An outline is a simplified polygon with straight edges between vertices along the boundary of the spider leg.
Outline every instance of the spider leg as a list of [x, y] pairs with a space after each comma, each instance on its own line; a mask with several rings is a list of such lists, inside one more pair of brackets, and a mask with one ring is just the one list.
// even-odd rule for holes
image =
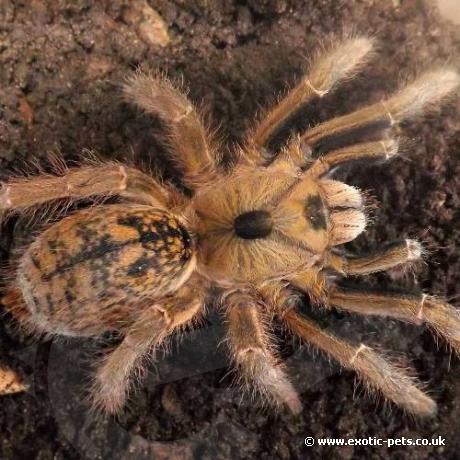
[[413, 294], [389, 293], [358, 290], [336, 286], [329, 288], [328, 297], [328, 303], [337, 308], [359, 314], [381, 316], [394, 318], [419, 325], [425, 323], [440, 336], [444, 338], [453, 348], [456, 352], [460, 354], [460, 313], [453, 306], [434, 297], [423, 294]]
[[121, 343], [110, 353], [104, 359], [96, 373], [91, 394], [94, 406], [109, 413], [116, 413], [120, 411], [125, 403], [132, 385], [132, 375], [136, 373], [138, 378], [142, 376], [144, 359], [145, 355], [154, 353], [166, 337], [193, 319], [203, 306], [203, 293], [184, 285], [182, 289], [172, 297], [160, 300], [140, 314], [134, 324], [130, 327]]
[[[298, 293], [289, 288], [289, 282], [266, 283], [261, 290], [262, 295], [267, 303], [284, 322], [293, 333], [324, 352], [337, 361], [345, 368], [355, 371], [361, 380], [369, 387], [379, 390], [384, 396], [410, 412], [420, 415], [433, 415], [436, 410], [436, 403], [420, 390], [415, 379], [409, 376], [403, 369], [388, 361], [383, 357], [364, 344], [355, 345], [346, 342], [323, 330], [316, 324], [299, 313], [296, 308], [300, 301]], [[310, 294], [321, 281], [310, 273], [311, 276], [303, 276], [304, 282], [308, 284]], [[315, 294], [319, 297], [324, 288], [319, 288]]]
[[[425, 323], [452, 346], [455, 351], [460, 354], [460, 312], [451, 305], [436, 298], [425, 294], [401, 293], [387, 293], [369, 290], [345, 288], [336, 285], [326, 286], [326, 279], [321, 273], [305, 272], [292, 277], [289, 281], [292, 285], [309, 295], [313, 302], [360, 314], [390, 317], [420, 325]], [[347, 271], [346, 265], [343, 274], [364, 274], [384, 270], [406, 262], [410, 262], [419, 255], [420, 246], [416, 245], [414, 255], [411, 248], [412, 244], [406, 244], [405, 248], [401, 245], [382, 253], [380, 260], [377, 255], [373, 257], [356, 258], [351, 265], [351, 271]], [[407, 256], [405, 261], [403, 255]], [[351, 262], [347, 260], [345, 264]], [[414, 240], [405, 240], [411, 242]]]
[[[434, 297], [423, 294], [418, 295], [410, 294], [400, 294], [366, 291], [340, 287], [335, 285], [326, 289], [326, 281], [323, 275], [317, 273], [316, 278], [312, 279], [312, 271], [296, 275], [290, 281], [294, 286], [309, 294], [319, 302], [345, 310], [361, 314], [392, 317], [416, 324], [421, 324], [425, 323], [450, 344], [456, 352], [460, 354], [460, 313], [452, 306]], [[363, 275], [382, 271], [420, 259], [422, 252], [421, 245], [416, 241], [408, 239], [404, 241], [392, 243], [382, 250], [368, 256], [349, 258], [331, 254], [327, 262], [327, 266], [344, 275]]]
[[398, 143], [393, 139], [386, 139], [380, 141], [360, 143], [349, 146], [332, 151], [327, 154], [316, 159], [306, 173], [310, 176], [316, 178], [320, 177], [328, 173], [335, 167], [348, 162], [367, 160], [375, 161], [382, 160], [388, 160], [396, 154], [398, 150]]
[[[333, 253], [329, 253], [324, 264], [324, 269], [330, 269], [338, 273], [343, 276], [364, 275], [388, 270], [395, 267], [413, 263], [421, 258], [423, 250], [419, 242], [411, 239], [393, 242], [378, 250], [366, 256], [358, 256], [348, 257]], [[327, 279], [321, 267], [316, 270], [311, 269], [296, 274], [288, 278], [289, 284], [309, 295], [310, 299], [315, 303], [320, 304], [330, 304]]]
[[251, 134], [249, 141], [255, 144], [257, 150], [249, 150], [248, 155], [254, 154], [252, 160], [259, 164], [264, 163], [263, 153], [276, 132], [283, 126], [288, 119], [305, 104], [316, 98], [321, 98], [332, 90], [340, 81], [352, 77], [366, 60], [372, 49], [372, 40], [362, 37], [345, 40], [318, 57], [314, 62], [309, 73], [305, 75], [297, 85], [266, 114]]
[[166, 125], [169, 131], [168, 141], [171, 156], [182, 172], [184, 184], [193, 189], [202, 184], [209, 183], [218, 177], [215, 152], [211, 144], [211, 136], [206, 130], [200, 117], [193, 105], [184, 94], [174, 87], [170, 81], [163, 76], [156, 76], [137, 73], [124, 85], [124, 93], [126, 100], [135, 104], [147, 112], [156, 116]]
[[409, 412], [422, 416], [430, 416], [436, 412], [436, 403], [418, 387], [415, 379], [406, 374], [404, 370], [377, 353], [365, 344], [355, 345], [346, 342], [323, 330], [310, 320], [305, 318], [293, 308], [287, 311], [283, 312], [281, 316], [289, 328], [293, 333], [327, 354], [340, 363], [343, 367], [355, 371], [360, 379], [369, 387], [379, 390], [384, 396]]
[[317, 149], [321, 144], [345, 133], [369, 126], [376, 125], [380, 128], [388, 128], [405, 119], [418, 115], [428, 106], [433, 105], [453, 91], [460, 84], [460, 77], [456, 72], [450, 69], [439, 69], [426, 73], [388, 99], [368, 106], [346, 115], [337, 117], [317, 125], [307, 131], [301, 136], [301, 140], [307, 149]]
[[260, 313], [261, 306], [250, 296], [240, 291], [227, 295], [225, 299], [228, 324], [228, 342], [236, 365], [249, 384], [255, 384], [260, 392], [278, 403], [285, 403], [293, 413], [299, 413], [302, 408], [298, 395], [275, 356], [266, 328]]
[[422, 254], [422, 248], [419, 242], [411, 239], [393, 242], [381, 249], [366, 256], [354, 257], [346, 257], [331, 253], [327, 261], [327, 266], [344, 275], [363, 275], [383, 271], [405, 264], [409, 264], [421, 258]]
[[70, 168], [61, 176], [47, 174], [33, 177], [19, 177], [11, 179], [0, 187], [0, 212], [11, 210], [22, 210], [57, 199], [68, 198], [78, 199], [96, 196], [118, 195], [136, 202], [164, 208], [171, 199], [171, 192], [147, 175], [136, 169], [119, 164], [111, 163], [106, 163], [95, 166], [85, 166], [77, 168]]

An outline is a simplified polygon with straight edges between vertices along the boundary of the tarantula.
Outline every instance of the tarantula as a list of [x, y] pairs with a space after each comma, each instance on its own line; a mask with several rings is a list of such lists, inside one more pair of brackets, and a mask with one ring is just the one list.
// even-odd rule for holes
[[[91, 394], [95, 406], [113, 414], [120, 411], [127, 399], [134, 375], [142, 369], [143, 358], [152, 354], [167, 337], [199, 317], [210, 297], [218, 298], [228, 329], [227, 341], [234, 363], [246, 380], [276, 404], [285, 404], [296, 414], [302, 405], [273, 346], [269, 333], [270, 321], [275, 315], [296, 335], [352, 370], [369, 387], [379, 390], [385, 397], [415, 415], [434, 414], [437, 405], [408, 373], [363, 344], [349, 344], [321, 329], [298, 310], [300, 295], [305, 293], [312, 304], [357, 313], [395, 318], [417, 324], [425, 323], [460, 352], [460, 316], [451, 305], [427, 295], [401, 294], [343, 288], [334, 280], [338, 278], [379, 272], [415, 261], [423, 256], [420, 243], [410, 239], [394, 242], [366, 256], [347, 256], [340, 246], [356, 238], [366, 227], [363, 194], [356, 188], [329, 178], [336, 168], [348, 162], [389, 160], [398, 153], [397, 141], [389, 137], [390, 129], [402, 120], [419, 114], [451, 93], [460, 82], [457, 72], [446, 68], [429, 71], [387, 99], [308, 128], [303, 134], [290, 138], [275, 156], [270, 154], [270, 145], [287, 121], [308, 103], [320, 100], [344, 80], [353, 77], [372, 53], [373, 42], [364, 36], [344, 40], [315, 58], [310, 70], [247, 134], [245, 143], [238, 147], [231, 170], [224, 169], [219, 158], [219, 149], [190, 100], [164, 77], [136, 73], [124, 85], [124, 97], [164, 122], [170, 155], [182, 174], [187, 194], [126, 164], [108, 162], [69, 168], [62, 173], [10, 178], [0, 189], [0, 211], [21, 213], [54, 200], [116, 196], [120, 201], [82, 208], [58, 220], [39, 233], [18, 258], [3, 303], [21, 323], [34, 332], [67, 336], [97, 336], [110, 331], [121, 334], [121, 342], [106, 355], [96, 370]], [[374, 138], [357, 144], [349, 140], [366, 129]]]

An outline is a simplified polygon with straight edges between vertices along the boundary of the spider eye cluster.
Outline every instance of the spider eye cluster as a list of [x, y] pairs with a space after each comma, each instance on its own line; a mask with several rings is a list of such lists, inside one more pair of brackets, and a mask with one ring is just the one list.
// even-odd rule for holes
[[271, 213], [265, 210], [255, 210], [243, 213], [236, 217], [234, 221], [234, 231], [237, 236], [244, 239], [252, 239], [265, 238], [272, 232], [273, 226], [273, 221]]

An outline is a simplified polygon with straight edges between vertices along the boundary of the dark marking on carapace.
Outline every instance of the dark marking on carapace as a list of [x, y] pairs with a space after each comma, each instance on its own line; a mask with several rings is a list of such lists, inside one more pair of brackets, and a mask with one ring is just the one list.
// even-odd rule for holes
[[39, 305], [40, 303], [38, 298], [34, 295], [32, 296], [32, 300], [35, 306]]
[[327, 220], [326, 209], [319, 195], [311, 195], [306, 198], [305, 202], [304, 213], [306, 219], [310, 222], [313, 229], [316, 230], [323, 230], [327, 229]]
[[[77, 225], [76, 232], [77, 236], [81, 238], [85, 243], [90, 243], [98, 238], [98, 231], [94, 228], [92, 228], [88, 226], [83, 223], [81, 223]], [[99, 219], [94, 219], [93, 224], [97, 223]]]
[[255, 239], [267, 237], [273, 230], [273, 220], [270, 212], [263, 210], [255, 210], [243, 213], [234, 219], [234, 231], [237, 236], [244, 239]]

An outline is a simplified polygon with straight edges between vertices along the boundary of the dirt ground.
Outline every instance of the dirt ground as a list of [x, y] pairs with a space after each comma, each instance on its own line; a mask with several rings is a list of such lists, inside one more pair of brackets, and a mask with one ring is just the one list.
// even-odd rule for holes
[[[4, 172], [33, 158], [43, 159], [51, 151], [61, 151], [67, 159], [75, 159], [84, 148], [112, 158], [140, 157], [156, 164], [164, 151], [157, 137], [161, 127], [120, 101], [119, 83], [135, 67], [165, 70], [170, 76], [184, 79], [193, 100], [205, 103], [231, 143], [242, 139], [244, 129], [252, 123], [258, 110], [302, 74], [313, 51], [333, 37], [351, 32], [371, 35], [379, 40], [379, 54], [360, 76], [296, 122], [299, 129], [337, 113], [344, 113], [368, 101], [376, 101], [422, 69], [447, 62], [460, 68], [460, 28], [441, 18], [429, 0], [302, 1], [272, 0], [149, 1], [31, 0], [0, 0], [0, 169]], [[187, 335], [180, 345], [173, 345], [172, 357], [164, 358], [118, 421], [95, 418], [85, 409], [82, 394], [92, 344], [83, 341], [35, 343], [18, 332], [7, 316], [0, 324], [0, 362], [20, 371], [31, 386], [28, 393], [0, 399], [0, 459], [141, 459], [145, 458], [250, 459], [294, 458], [455, 459], [460, 448], [460, 362], [427, 331], [390, 321], [357, 319], [336, 313], [319, 317], [321, 323], [349, 340], [363, 340], [405, 354], [439, 405], [439, 416], [429, 421], [414, 420], [393, 407], [387, 409], [355, 387], [354, 375], [339, 368], [282, 336], [282, 352], [291, 366], [294, 383], [302, 391], [303, 413], [298, 417], [253, 407], [232, 388], [225, 355], [219, 346], [223, 326], [213, 316], [205, 328]], [[460, 174], [460, 107], [458, 99], [425, 117], [403, 125], [404, 155], [387, 165], [354, 168], [343, 174], [347, 181], [370, 191], [380, 205], [373, 213], [373, 226], [350, 247], [359, 251], [406, 235], [419, 238], [431, 249], [425, 265], [419, 267], [420, 288], [459, 303], [460, 259], [456, 243], [460, 234], [459, 196]], [[305, 447], [305, 437], [445, 438], [445, 446]], [[12, 249], [29, 229], [12, 221], [3, 226], [0, 244], [0, 256], [5, 263]], [[414, 280], [395, 271], [372, 281], [414, 286]]]

